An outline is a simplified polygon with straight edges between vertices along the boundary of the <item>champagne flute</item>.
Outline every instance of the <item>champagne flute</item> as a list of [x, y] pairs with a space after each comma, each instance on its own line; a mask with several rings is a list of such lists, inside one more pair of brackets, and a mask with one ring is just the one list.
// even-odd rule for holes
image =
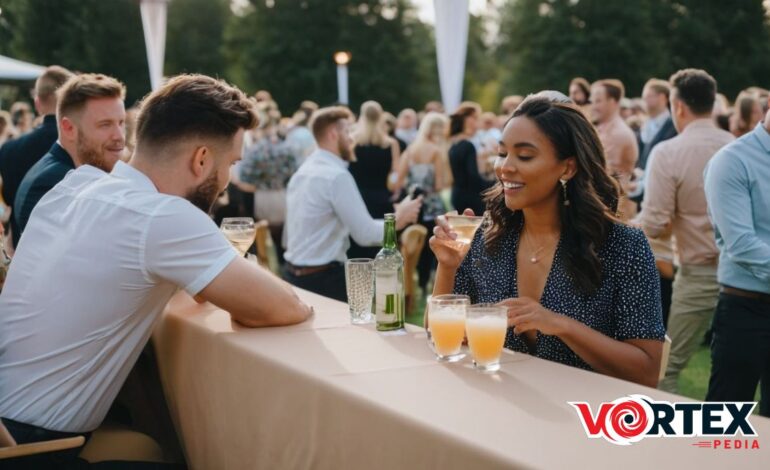
[[249, 248], [254, 242], [256, 234], [255, 224], [253, 218], [249, 217], [236, 217], [234, 218], [223, 218], [221, 225], [221, 229], [224, 235], [243, 258]]

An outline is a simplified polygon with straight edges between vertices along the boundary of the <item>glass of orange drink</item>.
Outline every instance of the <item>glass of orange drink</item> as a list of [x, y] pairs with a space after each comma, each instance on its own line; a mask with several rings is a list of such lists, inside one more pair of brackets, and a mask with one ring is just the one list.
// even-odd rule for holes
[[466, 310], [470, 303], [469, 296], [448, 294], [431, 297], [428, 302], [428, 327], [430, 340], [438, 360], [442, 362], [457, 362], [466, 356], [461, 350], [463, 341], [465, 337], [465, 328]]
[[500, 360], [505, 340], [507, 329], [507, 308], [503, 306], [497, 306], [493, 304], [476, 304], [468, 307], [466, 315], [466, 330], [470, 352], [476, 369], [485, 372], [494, 372], [500, 369]]

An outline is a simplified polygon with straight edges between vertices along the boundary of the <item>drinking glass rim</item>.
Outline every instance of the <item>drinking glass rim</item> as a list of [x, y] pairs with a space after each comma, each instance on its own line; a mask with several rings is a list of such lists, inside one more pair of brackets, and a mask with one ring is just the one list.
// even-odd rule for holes
[[229, 218], [223, 218], [220, 227], [230, 224], [235, 225], [244, 225], [255, 224], [254, 218], [250, 217], [231, 217]]
[[346, 260], [346, 264], [363, 265], [372, 264], [374, 260], [370, 258], [354, 258]]
[[470, 305], [470, 300], [469, 296], [460, 294], [443, 294], [436, 296], [429, 296], [427, 300], [428, 306], [434, 303], [438, 305], [446, 305], [461, 304], [466, 306]]
[[445, 216], [448, 222], [451, 219], [463, 219], [472, 221], [476, 222], [477, 221], [481, 222], [484, 218], [484, 216], [483, 215], [479, 216], [457, 215], [447, 215]]
[[466, 312], [469, 316], [500, 316], [507, 315], [507, 307], [500, 305], [492, 303], [480, 303], [476, 304], [468, 305]]

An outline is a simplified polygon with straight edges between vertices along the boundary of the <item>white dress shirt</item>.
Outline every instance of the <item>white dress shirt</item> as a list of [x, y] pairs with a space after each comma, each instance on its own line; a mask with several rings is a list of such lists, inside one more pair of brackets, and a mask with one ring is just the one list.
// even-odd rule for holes
[[325, 265], [335, 261], [344, 262], [349, 244], [349, 235], [361, 246], [376, 246], [382, 243], [384, 231], [384, 220], [374, 220], [369, 214], [354, 180], [348, 169], [348, 164], [339, 157], [319, 147], [305, 162], [291, 178], [287, 188], [287, 216], [286, 220], [287, 240], [287, 250], [284, 258], [295, 266], [305, 267]]
[[191, 294], [197, 294], [222, 272], [237, 254], [208, 216], [183, 198], [159, 193], [149, 178], [131, 166], [118, 162], [111, 175], [88, 165], [75, 170], [43, 197], [33, 211], [12, 263], [0, 300], [0, 416], [52, 430], [70, 432], [88, 432], [99, 426], [151, 333], [154, 324], [172, 295], [181, 287]]

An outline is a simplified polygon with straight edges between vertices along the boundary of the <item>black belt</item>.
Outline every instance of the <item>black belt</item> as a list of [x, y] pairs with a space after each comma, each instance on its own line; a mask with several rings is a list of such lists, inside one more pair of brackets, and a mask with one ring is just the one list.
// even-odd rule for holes
[[336, 267], [340, 266], [340, 262], [333, 262], [325, 265], [317, 266], [304, 266], [302, 267], [293, 265], [286, 261], [285, 267], [288, 273], [296, 277], [302, 277], [323, 272]]
[[728, 286], [722, 285], [720, 291], [726, 294], [760, 301], [764, 303], [770, 303], [770, 294], [746, 290], [735, 288]]

